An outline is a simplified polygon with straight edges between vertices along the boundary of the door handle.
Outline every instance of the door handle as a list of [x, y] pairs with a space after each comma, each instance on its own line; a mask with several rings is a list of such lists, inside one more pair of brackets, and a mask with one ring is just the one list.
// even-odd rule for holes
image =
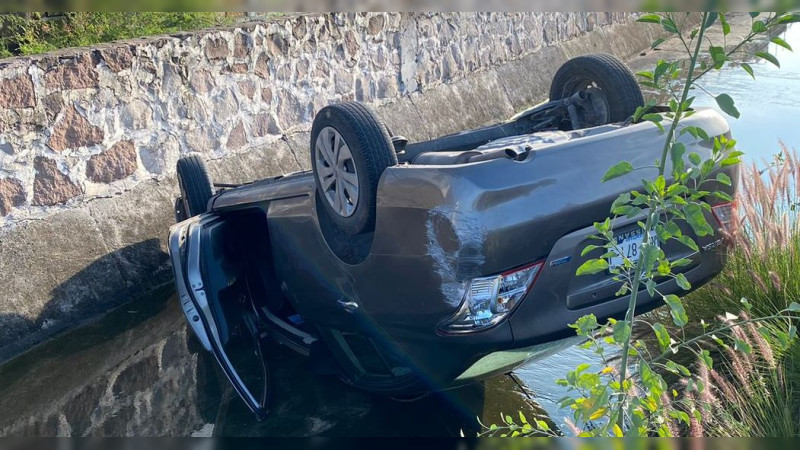
[[355, 312], [358, 308], [359, 307], [357, 303], [353, 301], [347, 301], [343, 299], [339, 299], [338, 301], [339, 305], [343, 307], [347, 312], [351, 313]]

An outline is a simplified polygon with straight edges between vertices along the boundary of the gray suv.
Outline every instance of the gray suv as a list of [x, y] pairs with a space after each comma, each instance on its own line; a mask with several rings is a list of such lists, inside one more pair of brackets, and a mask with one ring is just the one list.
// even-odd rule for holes
[[[601, 178], [610, 165], [626, 159], [638, 167], [653, 164], [665, 138], [651, 122], [634, 123], [630, 118], [644, 100], [630, 69], [610, 55], [596, 54], [571, 59], [560, 68], [553, 80], [549, 101], [498, 124], [422, 142], [411, 142], [390, 132], [364, 104], [335, 103], [320, 110], [313, 123], [310, 145], [311, 171], [291, 174], [238, 186], [211, 184], [203, 163], [196, 155], [178, 161], [180, 193], [175, 210], [178, 223], [171, 228], [169, 246], [177, 290], [188, 322], [205, 349], [212, 352], [239, 395], [260, 418], [267, 412], [268, 376], [266, 357], [261, 350], [265, 338], [274, 339], [309, 357], [311, 370], [336, 374], [346, 382], [363, 389], [390, 396], [410, 396], [485, 379], [575, 343], [575, 334], [567, 325], [589, 312], [601, 318], [624, 316], [629, 298], [616, 296], [619, 285], [608, 272], [576, 277], [577, 266], [595, 254], [581, 255], [594, 233], [593, 223], [605, 219], [616, 196], [640, 187], [640, 179], [654, 174], [645, 169], [601, 184]], [[661, 246], [669, 258], [689, 258], [692, 264], [680, 268], [695, 289], [719, 273], [724, 262], [720, 235], [697, 237], [688, 226], [682, 231], [696, 240], [702, 250], [695, 252], [672, 241]], [[613, 225], [622, 249], [633, 259], [643, 236], [634, 219], [618, 218]], [[697, 109], [685, 124], [703, 128], [711, 137], [729, 134], [728, 123], [712, 109]], [[709, 222], [723, 229], [732, 205], [716, 203], [708, 215]], [[710, 144], [684, 136], [687, 151], [710, 157]], [[638, 314], [659, 306], [660, 302], [642, 291]], [[657, 285], [660, 293], [683, 293], [671, 278]], [[732, 180], [738, 180], [738, 166], [724, 168]], [[726, 191], [735, 195], [736, 183]]]

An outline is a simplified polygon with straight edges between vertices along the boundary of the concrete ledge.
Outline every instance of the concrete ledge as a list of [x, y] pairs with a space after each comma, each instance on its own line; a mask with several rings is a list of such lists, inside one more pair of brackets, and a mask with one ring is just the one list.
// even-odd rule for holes
[[[4, 293], [0, 306], [0, 362], [62, 331], [103, 314], [116, 306], [145, 295], [171, 282], [165, 245], [169, 226], [173, 223], [173, 201], [178, 192], [174, 174], [165, 174], [159, 178], [140, 182], [132, 188], [105, 198], [97, 198], [71, 209], [55, 213], [43, 219], [24, 221], [0, 231], [0, 292]], [[648, 47], [660, 32], [656, 27], [635, 23], [619, 23], [595, 29], [558, 45], [546, 46], [525, 56], [465, 74], [462, 78], [444, 83], [424, 86], [419, 90], [388, 101], [374, 101], [373, 106], [394, 132], [416, 140], [422, 140], [508, 118], [515, 112], [546, 99], [552, 75], [565, 60], [580, 54], [603, 51], [627, 58]], [[230, 153], [208, 161], [211, 177], [221, 182], [242, 182], [310, 168], [308, 145], [309, 122], [287, 135], [246, 151]]]

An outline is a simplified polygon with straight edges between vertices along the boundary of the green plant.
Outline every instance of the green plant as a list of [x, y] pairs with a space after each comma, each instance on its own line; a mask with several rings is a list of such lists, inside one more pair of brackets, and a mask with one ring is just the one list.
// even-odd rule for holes
[[231, 23], [231, 18], [225, 14], [209, 12], [70, 12], [61, 17], [48, 18], [39, 13], [31, 13], [28, 17], [16, 14], [0, 14], [0, 57], [16, 54], [26, 55], [41, 53], [60, 48], [88, 46], [104, 42], [211, 27]]
[[[684, 290], [692, 287], [679, 269], [691, 262], [686, 259], [669, 260], [659, 246], [675, 240], [695, 251], [700, 251], [693, 239], [681, 231], [681, 224], [687, 224], [698, 237], [715, 233], [705, 217], [712, 210], [709, 201], [730, 202], [731, 179], [721, 169], [740, 163], [741, 152], [735, 150], [735, 141], [724, 136], [709, 136], [706, 130], [682, 123], [695, 112], [691, 109], [694, 89], [706, 92], [699, 82], [706, 73], [723, 68], [736, 53], [747, 52], [751, 42], [783, 24], [800, 21], [800, 15], [793, 13], [751, 14], [751, 32], [730, 46], [727, 41], [730, 27], [724, 14], [704, 12], [698, 26], [690, 26], [689, 13], [645, 14], [638, 21], [660, 24], [669, 35], [681, 42], [686, 52], [686, 60], [659, 61], [653, 71], [640, 73], [643, 85], [662, 91], [669, 100], [667, 110], [656, 109], [652, 100], [635, 112], [634, 119], [652, 122], [664, 135], [662, 151], [654, 166], [636, 167], [626, 160], [613, 165], [602, 179], [606, 181], [643, 169], [656, 169], [654, 177], [642, 180], [642, 189], [620, 195], [610, 208], [613, 217], [642, 218], [638, 223], [642, 230], [643, 241], [639, 259], [634, 259], [620, 251], [614, 236], [612, 217], [596, 224], [596, 243], [587, 247], [582, 254], [594, 256], [579, 267], [577, 275], [610, 271], [621, 285], [617, 295], [630, 295], [626, 318], [599, 323], [594, 315], [584, 316], [571, 326], [587, 340], [581, 347], [593, 350], [602, 362], [602, 370], [596, 371], [588, 364], [582, 364], [560, 381], [573, 394], [562, 399], [561, 406], [572, 409], [574, 422], [569, 425], [576, 434], [590, 436], [657, 435], [672, 436], [681, 425], [691, 427], [693, 421], [702, 421], [702, 409], [665, 408], [678, 391], [669, 389], [662, 372], [685, 380], [684, 398], [700, 398], [708, 393], [706, 383], [673, 355], [692, 354], [706, 370], [713, 370], [713, 358], [707, 344], [710, 340], [722, 348], [749, 354], [753, 349], [737, 330], [750, 324], [785, 321], [784, 328], [766, 329], [775, 339], [793, 342], [798, 331], [791, 321], [798, 318], [800, 304], [794, 302], [755, 318], [744, 318], [728, 313], [721, 320], [692, 327], [681, 299], [676, 295], [659, 293], [658, 282], [671, 277]], [[645, 289], [649, 295], [664, 299], [677, 334], [659, 321], [652, 323], [636, 317], [637, 298]], [[507, 415], [502, 426], [495, 426], [489, 434], [510, 434], [553, 433], [535, 423], [526, 428]], [[740, 116], [730, 95], [720, 93], [713, 96], [721, 110], [734, 117]], [[704, 160], [698, 153], [686, 153], [688, 140], [703, 141], [712, 148], [711, 157]], [[725, 41], [716, 46], [706, 33], [710, 28], [719, 26]], [[644, 329], [658, 343], [654, 352], [640, 336]], [[758, 50], [753, 54], [778, 66], [778, 60], [768, 52]], [[610, 267], [608, 258], [621, 254], [621, 266]], [[782, 39], [773, 37], [771, 42], [790, 48]], [[742, 62], [741, 68], [753, 76], [752, 67]], [[753, 308], [750, 301], [741, 299], [746, 310]], [[615, 364], [608, 355], [619, 354], [619, 363]], [[661, 38], [652, 47], [662, 44]]]

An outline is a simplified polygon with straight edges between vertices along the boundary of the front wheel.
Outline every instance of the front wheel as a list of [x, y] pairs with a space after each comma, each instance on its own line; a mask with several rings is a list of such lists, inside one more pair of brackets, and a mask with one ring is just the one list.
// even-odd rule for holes
[[553, 79], [550, 91], [550, 101], [568, 98], [580, 92], [584, 100], [577, 107], [577, 114], [582, 127], [589, 127], [624, 121], [633, 115], [638, 107], [645, 105], [640, 87], [630, 69], [621, 61], [612, 55], [599, 53], [580, 56], [569, 60], [560, 67]]
[[356, 102], [345, 102], [324, 107], [314, 118], [311, 135], [311, 162], [323, 210], [337, 228], [346, 235], [353, 236], [374, 230], [378, 182], [381, 175], [386, 168], [397, 164], [397, 157], [386, 127], [377, 118], [373, 112], [364, 105]]

